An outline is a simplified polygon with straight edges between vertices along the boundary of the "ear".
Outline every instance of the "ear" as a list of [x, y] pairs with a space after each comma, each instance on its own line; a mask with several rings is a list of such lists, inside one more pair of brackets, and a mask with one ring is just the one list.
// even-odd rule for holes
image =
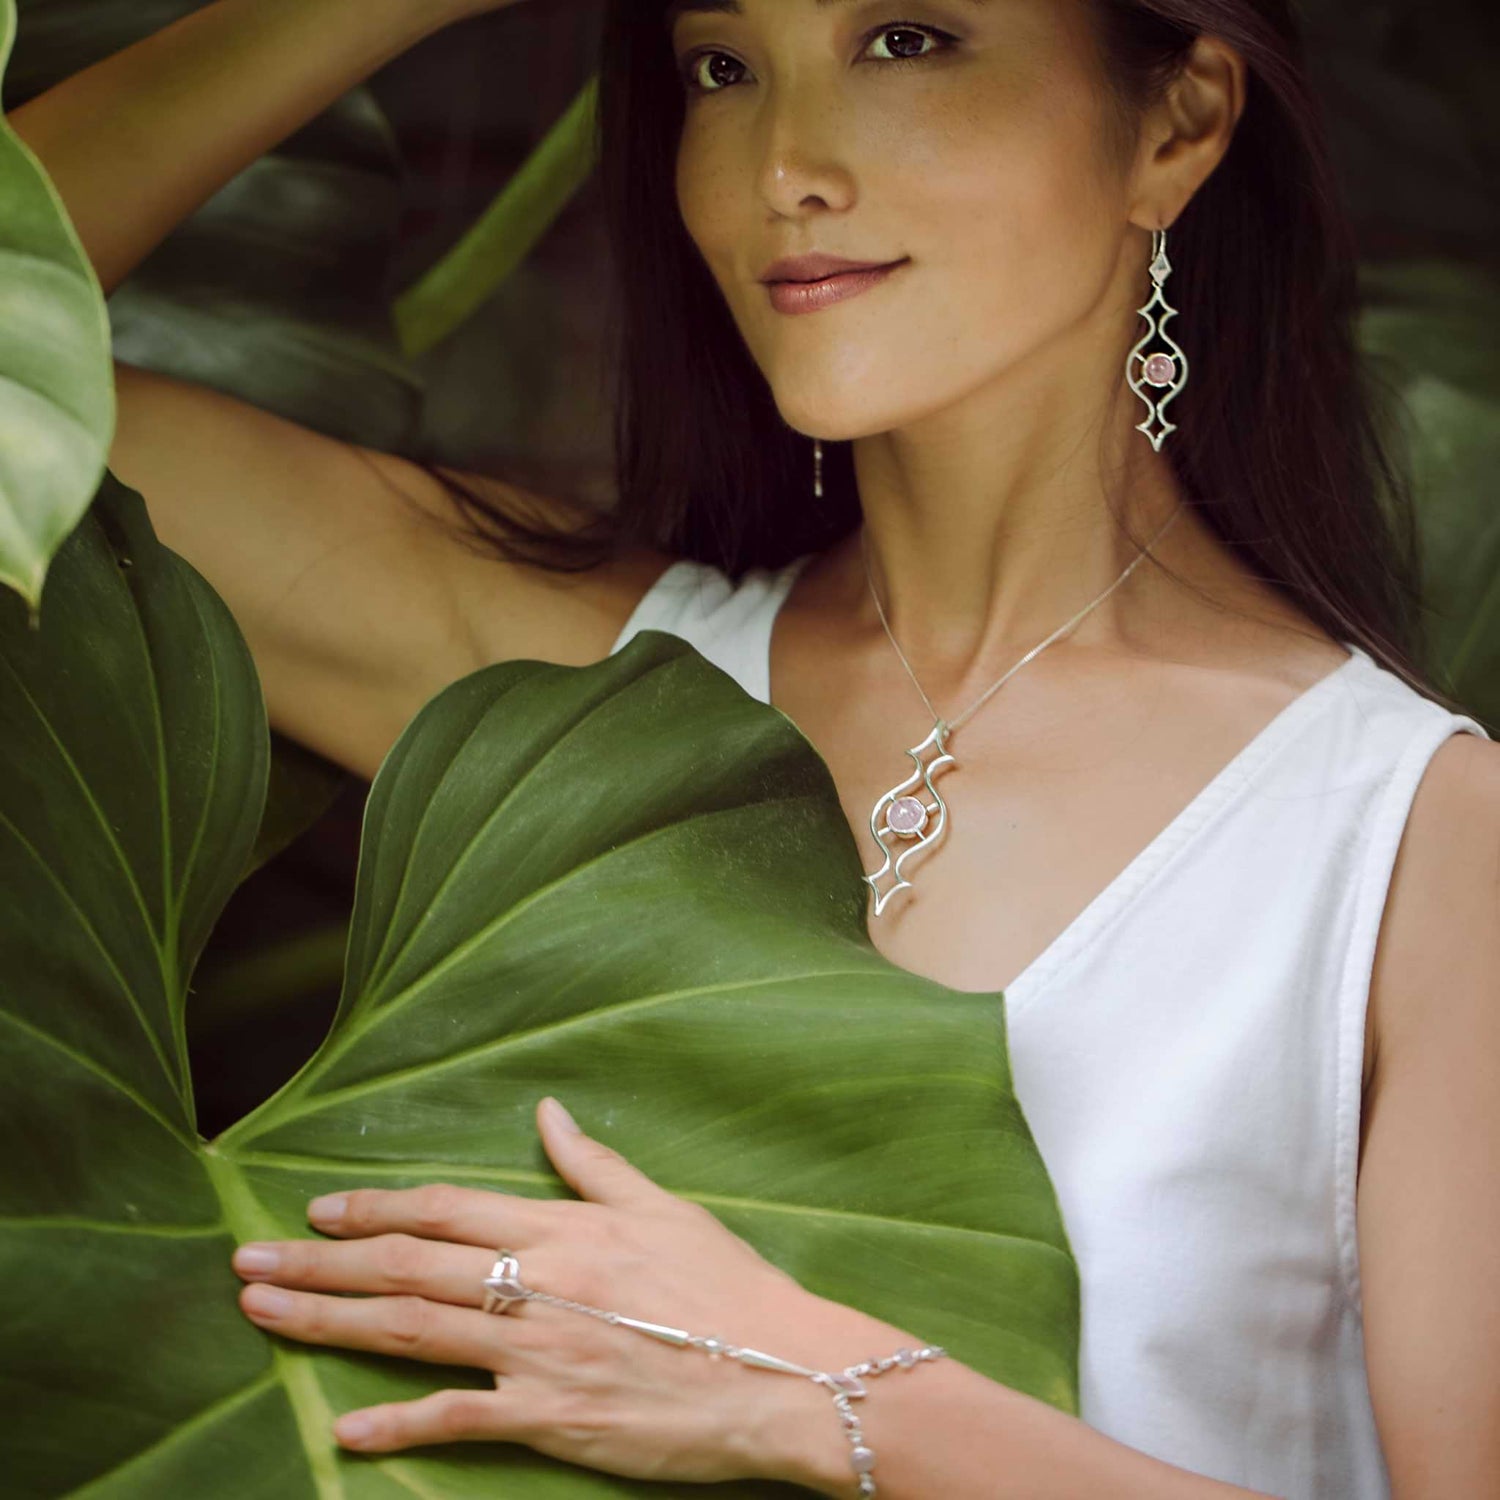
[[1242, 57], [1231, 45], [1212, 35], [1197, 36], [1180, 71], [1143, 117], [1137, 170], [1136, 205], [1130, 220], [1147, 229], [1170, 226], [1227, 153], [1245, 106], [1248, 74]]
[[620, 1208], [658, 1208], [668, 1201], [679, 1201], [614, 1150], [583, 1133], [560, 1102], [549, 1096], [540, 1102], [536, 1116], [543, 1145], [558, 1174], [584, 1199]]

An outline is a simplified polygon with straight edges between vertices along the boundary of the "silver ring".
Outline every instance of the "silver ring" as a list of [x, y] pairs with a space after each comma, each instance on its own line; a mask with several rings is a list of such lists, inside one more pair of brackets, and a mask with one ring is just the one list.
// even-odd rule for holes
[[505, 1314], [515, 1302], [527, 1300], [532, 1293], [520, 1280], [519, 1262], [511, 1251], [502, 1248], [489, 1276], [483, 1282], [485, 1290], [483, 1309], [486, 1313]]

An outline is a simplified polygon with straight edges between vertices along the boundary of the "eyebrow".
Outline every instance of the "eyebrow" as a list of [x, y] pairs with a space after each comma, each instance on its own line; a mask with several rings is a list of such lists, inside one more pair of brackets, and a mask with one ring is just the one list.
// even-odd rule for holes
[[[663, 27], [669, 31], [680, 16], [690, 13], [719, 13], [743, 15], [743, 7], [739, 0], [670, 0], [663, 14]], [[858, 0], [813, 0], [817, 10], [827, 10], [859, 2]], [[987, 0], [967, 0], [972, 5], [979, 6], [985, 4]]]

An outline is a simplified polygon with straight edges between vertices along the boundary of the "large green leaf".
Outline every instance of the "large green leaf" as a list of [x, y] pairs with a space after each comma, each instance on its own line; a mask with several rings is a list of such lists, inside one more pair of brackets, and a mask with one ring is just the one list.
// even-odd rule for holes
[[[1075, 1410], [1079, 1288], [1055, 1198], [1010, 1088], [1001, 995], [955, 992], [893, 967], [869, 943], [859, 858], [826, 766], [783, 714], [753, 699], [678, 637], [646, 631], [613, 657], [580, 670], [526, 661], [495, 665], [453, 684], [424, 708], [389, 753], [369, 796], [342, 1004], [325, 1046], [283, 1092], [207, 1146], [197, 1140], [181, 1045], [185, 979], [255, 837], [267, 767], [264, 712], [246, 651], [222, 605], [190, 568], [154, 542], [139, 498], [112, 485], [60, 554], [40, 632], [28, 631], [17, 600], [0, 614], [0, 975], [0, 1109], [12, 1148], [0, 1173], [0, 1260], [10, 1309], [0, 1347], [6, 1426], [0, 1460], [8, 1495], [293, 1500], [306, 1497], [699, 1494], [698, 1487], [636, 1484], [556, 1462], [514, 1445], [455, 1445], [378, 1458], [344, 1455], [328, 1432], [337, 1411], [486, 1377], [272, 1339], [240, 1314], [229, 1256], [234, 1240], [306, 1234], [306, 1198], [334, 1186], [455, 1180], [528, 1195], [567, 1196], [535, 1138], [531, 1112], [543, 1092], [558, 1092], [590, 1128], [674, 1191], [701, 1202], [806, 1285], [946, 1345], [959, 1360], [1065, 1409]], [[783, 1487], [745, 1483], [728, 1494], [771, 1494]]]
[[[100, 285], [60, 199], [34, 155], [0, 117], [0, 584], [16, 591], [34, 608], [39, 604], [50, 560], [88, 507], [103, 474], [116, 422], [110, 332]], [[0, 78], [4, 77], [16, 32], [14, 0], [0, 0]]]
[[249, 656], [223, 605], [193, 572], [155, 544], [140, 506], [119, 505], [111, 486], [58, 553], [38, 630], [28, 629], [17, 600], [0, 597], [0, 890], [0, 1115], [6, 1147], [0, 1183], [0, 1266], [12, 1278], [0, 1395], [9, 1409], [1, 1468], [8, 1493], [21, 1497], [61, 1494], [242, 1386], [265, 1367], [264, 1352], [247, 1348], [225, 1297], [223, 1212], [202, 1171], [180, 1018], [186, 977], [235, 882], [257, 827], [266, 774], [264, 713]]

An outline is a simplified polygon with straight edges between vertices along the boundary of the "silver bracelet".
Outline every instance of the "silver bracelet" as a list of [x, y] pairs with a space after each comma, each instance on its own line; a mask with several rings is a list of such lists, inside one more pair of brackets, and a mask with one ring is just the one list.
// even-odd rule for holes
[[504, 1315], [516, 1301], [533, 1300], [588, 1315], [612, 1325], [630, 1328], [672, 1346], [700, 1348], [713, 1359], [729, 1358], [751, 1367], [807, 1378], [830, 1391], [850, 1446], [850, 1460], [861, 1497], [874, 1497], [878, 1492], [873, 1473], [876, 1457], [865, 1441], [861, 1421], [852, 1403], [868, 1395], [864, 1381], [895, 1368], [908, 1370], [946, 1356], [944, 1348], [928, 1345], [916, 1350], [903, 1348], [880, 1360], [862, 1362], [838, 1372], [818, 1371], [751, 1348], [736, 1346], [716, 1338], [696, 1336], [677, 1328], [643, 1321], [529, 1288], [520, 1281], [519, 1263], [513, 1252], [502, 1248], [489, 1277], [485, 1279], [484, 1311]]

